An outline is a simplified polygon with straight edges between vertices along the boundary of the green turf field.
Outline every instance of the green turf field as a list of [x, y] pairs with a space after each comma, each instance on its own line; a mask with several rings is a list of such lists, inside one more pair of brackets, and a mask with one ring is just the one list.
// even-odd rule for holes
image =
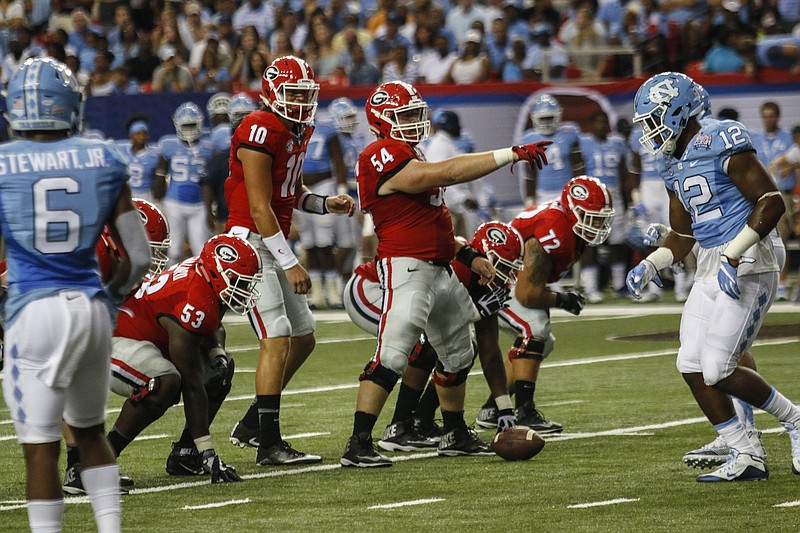
[[[122, 499], [124, 531], [183, 532], [340, 531], [442, 531], [631, 532], [656, 531], [797, 532], [800, 527], [800, 476], [791, 475], [789, 440], [778, 423], [764, 412], [756, 415], [769, 455], [769, 481], [718, 485], [695, 483], [696, 473], [681, 463], [682, 454], [715, 438], [714, 430], [703, 418], [674, 366], [679, 316], [671, 306], [602, 306], [587, 309], [587, 316], [554, 315], [555, 352], [544, 364], [536, 394], [538, 408], [565, 427], [565, 435], [549, 440], [543, 451], [529, 462], [511, 463], [495, 457], [439, 458], [432, 454], [394, 454], [400, 460], [392, 468], [375, 470], [341, 469], [337, 464], [351, 430], [358, 375], [374, 348], [374, 340], [337, 314], [320, 314], [317, 349], [286, 390], [281, 417], [284, 436], [298, 449], [324, 455], [324, 464], [311, 467], [267, 468], [255, 466], [255, 450], [233, 447], [226, 436], [249, 404], [253, 391], [256, 345], [248, 324], [228, 324], [228, 344], [236, 359], [237, 373], [232, 392], [211, 428], [219, 454], [245, 478], [244, 483], [210, 486], [206, 478], [177, 478], [166, 475], [163, 464], [183, 425], [182, 407], [172, 409], [126, 449], [119, 461], [123, 471], [136, 481], [136, 489]], [[766, 328], [753, 350], [762, 374], [797, 403], [800, 399], [800, 307], [782, 303], [767, 317]], [[8, 411], [0, 402], [0, 531], [26, 531], [22, 451], [14, 439]], [[85, 498], [69, 497], [64, 530], [82, 532], [95, 530], [90, 507]], [[473, 420], [489, 390], [478, 371], [467, 382], [467, 420]], [[122, 398], [111, 395], [109, 426], [115, 417]], [[375, 430], [376, 441], [392, 413], [385, 412]]]

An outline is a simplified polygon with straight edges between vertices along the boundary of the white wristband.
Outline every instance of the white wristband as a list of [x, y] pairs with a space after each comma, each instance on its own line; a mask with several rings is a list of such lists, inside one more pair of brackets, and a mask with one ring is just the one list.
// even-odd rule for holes
[[744, 227], [734, 239], [730, 241], [728, 245], [722, 253], [725, 256], [730, 259], [738, 260], [745, 251], [761, 240], [761, 236], [753, 229], [748, 225], [746, 223]]
[[495, 398], [495, 402], [499, 411], [507, 409], [512, 409], [513, 407], [509, 396], [510, 395], [506, 394]]
[[201, 455], [206, 450], [214, 448], [212, 438], [209, 434], [195, 439], [194, 440], [195, 445], [198, 451]]
[[668, 248], [664, 247], [660, 247], [647, 256], [646, 260], [652, 263], [657, 271], [659, 271], [670, 266], [674, 261], [673, 252]]
[[492, 151], [495, 161], [496, 165], [500, 168], [514, 161], [513, 156], [513, 150], [509, 147], [510, 148], [499, 149]]
[[272, 236], [263, 238], [262, 241], [276, 259], [283, 270], [286, 270], [295, 266], [299, 263], [297, 258], [292, 251], [281, 231]]

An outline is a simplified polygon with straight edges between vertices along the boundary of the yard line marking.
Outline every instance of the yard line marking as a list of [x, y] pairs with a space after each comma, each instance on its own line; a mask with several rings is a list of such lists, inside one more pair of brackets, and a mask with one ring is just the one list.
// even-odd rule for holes
[[283, 439], [296, 439], [313, 437], [330, 435], [330, 432], [310, 432], [308, 433], [302, 433], [291, 435], [285, 435]]
[[778, 504], [776, 504], [772, 507], [779, 507], [777, 508], [786, 507], [793, 507], [800, 506], [800, 500], [796, 500], [794, 501], [786, 502]]
[[246, 499], [232, 500], [227, 501], [191, 506], [187, 505], [182, 508], [182, 510], [194, 510], [215, 508], [239, 504], [245, 504], [251, 502], [250, 498], [244, 498]]
[[603, 436], [616, 436], [657, 429], [664, 429], [674, 427], [699, 423], [708, 421], [705, 417], [697, 417], [686, 419], [673, 421], [660, 424], [655, 424], [626, 428], [621, 428], [596, 432], [562, 434], [551, 437], [543, 436], [549, 441], [559, 441], [598, 437]]
[[388, 509], [402, 507], [407, 506], [420, 505], [445, 501], [445, 499], [441, 498], [430, 498], [426, 499], [421, 499], [403, 502], [400, 502], [388, 504], [375, 505], [368, 507], [368, 510], [377, 509]]
[[567, 508], [574, 509], [578, 509], [602, 506], [612, 505], [620, 503], [637, 502], [641, 500], [638, 498], [633, 499], [627, 498], [616, 498], [618, 499], [578, 504], [568, 505]]
[[168, 434], [155, 434], [153, 435], [140, 435], [135, 438], [136, 441], [149, 440], [153, 440], [166, 438], [171, 436]]

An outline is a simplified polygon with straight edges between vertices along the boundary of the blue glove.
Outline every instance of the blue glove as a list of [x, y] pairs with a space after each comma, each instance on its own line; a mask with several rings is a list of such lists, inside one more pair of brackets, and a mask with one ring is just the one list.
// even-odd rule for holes
[[652, 223], [648, 227], [642, 242], [647, 246], [659, 246], [663, 241], [663, 240], [670, 231], [669, 227], [665, 225], [657, 223]]
[[731, 265], [727, 256], [723, 255], [722, 254], [720, 268], [718, 272], [717, 279], [721, 290], [726, 294], [733, 299], [738, 300], [741, 293], [737, 281], [737, 267]]
[[663, 283], [655, 267], [652, 262], [644, 259], [635, 267], [628, 272], [626, 280], [626, 285], [630, 294], [637, 299], [641, 299], [641, 291], [651, 280], [659, 287], [663, 288]]

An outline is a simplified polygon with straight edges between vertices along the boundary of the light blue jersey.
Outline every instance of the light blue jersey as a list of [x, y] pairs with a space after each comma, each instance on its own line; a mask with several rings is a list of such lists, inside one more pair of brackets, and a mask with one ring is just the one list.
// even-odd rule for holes
[[[779, 129], [774, 134], [758, 133], [752, 133], [752, 141], [757, 153], [758, 157], [767, 169], [773, 161], [780, 156], [785, 154], [793, 145], [793, 139], [792, 134], [788, 131], [783, 129]], [[773, 176], [780, 191], [789, 192], [793, 190], [796, 182], [796, 173], [793, 171], [783, 178], [779, 173]]]
[[130, 141], [118, 141], [121, 151], [127, 158], [130, 177], [129, 183], [133, 197], [148, 197], [151, 195], [152, 185], [159, 158], [159, 156], [156, 146], [150, 144], [134, 155]]
[[643, 134], [641, 127], [636, 126], [632, 131], [629, 138], [628, 145], [632, 153], [638, 154], [640, 158], [641, 169], [640, 178], [641, 181], [656, 181], [660, 183], [661, 179], [656, 162], [657, 156], [652, 154], [639, 142]]
[[318, 122], [309, 141], [303, 166], [303, 174], [314, 174], [333, 173], [332, 168], [330, 148], [330, 141], [338, 135], [333, 123], [327, 122]]
[[701, 129], [690, 141], [681, 159], [669, 157], [664, 159], [664, 172], [662, 176], [668, 189], [675, 193], [692, 219], [693, 234], [701, 248], [711, 248], [728, 242], [738, 234], [745, 224], [754, 206], [739, 191], [724, 170], [730, 157], [738, 153], [754, 150], [750, 135], [746, 128], [738, 122], [728, 120], [702, 119]]
[[[525, 144], [549, 140], [554, 142], [547, 147], [546, 154], [548, 162], [542, 169], [537, 171], [536, 189], [539, 199], [553, 197], [560, 193], [565, 184], [574, 177], [571, 160], [571, 155], [574, 149], [579, 142], [579, 132], [575, 127], [568, 125], [563, 125], [551, 136], [547, 136], [530, 129], [523, 133], [519, 144]], [[523, 188], [521, 192], [523, 198], [527, 195]]]
[[343, 157], [345, 167], [347, 172], [346, 181], [349, 190], [353, 195], [357, 189], [355, 174], [355, 168], [358, 157], [361, 152], [366, 146], [367, 142], [363, 135], [359, 133], [354, 133], [349, 135], [344, 133], [339, 133], [338, 135]]
[[616, 135], [609, 135], [604, 142], [591, 135], [580, 135], [580, 147], [584, 160], [586, 169], [585, 174], [599, 179], [609, 188], [619, 189], [621, 185], [620, 174], [620, 164], [626, 160], [628, 149], [623, 138]]
[[74, 137], [52, 142], [38, 142], [19, 140], [0, 145], [0, 227], [7, 246], [9, 291], [5, 308], [8, 325], [14, 320], [21, 309], [30, 302], [66, 290], [81, 290], [92, 298], [103, 291], [95, 254], [95, 246], [104, 225], [108, 222], [121, 190], [128, 178], [126, 159], [114, 142]]
[[232, 130], [231, 129], [230, 124], [218, 124], [210, 131], [210, 139], [215, 152], [224, 152], [228, 153], [230, 151]]
[[207, 166], [213, 154], [212, 140], [207, 136], [201, 137], [197, 143], [191, 146], [182, 141], [175, 135], [169, 135], [161, 138], [158, 144], [159, 155], [167, 161], [170, 180], [166, 195], [167, 199], [187, 204], [196, 204], [203, 203], [203, 195], [202, 184], [205, 180], [207, 175]]

